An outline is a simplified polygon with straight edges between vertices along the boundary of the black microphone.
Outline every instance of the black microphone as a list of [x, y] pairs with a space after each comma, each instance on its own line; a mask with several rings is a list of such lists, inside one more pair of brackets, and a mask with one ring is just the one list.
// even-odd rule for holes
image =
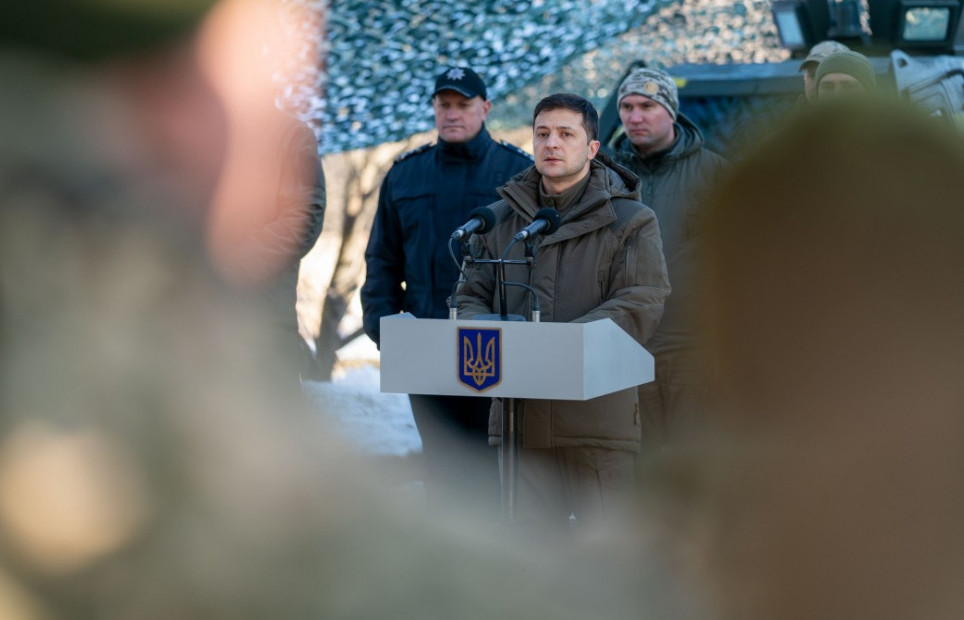
[[454, 231], [451, 236], [451, 240], [460, 240], [469, 236], [474, 233], [485, 233], [494, 226], [496, 218], [495, 213], [489, 207], [479, 207], [470, 212], [470, 219], [463, 225]]
[[556, 231], [559, 227], [561, 222], [561, 218], [558, 212], [554, 208], [546, 207], [539, 210], [535, 215], [533, 222], [515, 235], [513, 239], [515, 241], [525, 240], [536, 234], [550, 234]]

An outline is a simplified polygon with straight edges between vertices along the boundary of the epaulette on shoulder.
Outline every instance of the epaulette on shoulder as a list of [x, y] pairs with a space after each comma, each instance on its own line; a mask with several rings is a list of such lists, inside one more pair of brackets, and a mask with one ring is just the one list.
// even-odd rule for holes
[[508, 142], [504, 140], [500, 140], [499, 144], [505, 148], [513, 152], [523, 156], [529, 160], [534, 162], [534, 159], [532, 155], [519, 147]]
[[397, 163], [419, 153], [423, 152], [428, 149], [435, 145], [432, 143], [428, 143], [411, 150], [410, 150], [399, 155], [395, 158], [394, 162]]

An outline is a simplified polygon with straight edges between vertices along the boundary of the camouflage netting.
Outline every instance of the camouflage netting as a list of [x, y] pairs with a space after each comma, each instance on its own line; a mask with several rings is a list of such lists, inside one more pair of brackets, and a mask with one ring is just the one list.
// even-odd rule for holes
[[286, 0], [324, 12], [326, 23], [303, 23], [298, 28], [325, 29], [325, 67], [291, 87], [291, 96], [303, 116], [319, 129], [323, 153], [357, 149], [406, 138], [434, 126], [428, 100], [434, 78], [444, 64], [469, 64], [484, 76], [495, 106], [488, 125], [496, 129], [527, 125], [534, 103], [545, 94], [564, 90], [583, 94], [601, 107], [630, 62], [640, 59], [668, 66], [685, 62], [731, 63], [780, 61], [789, 55], [780, 47], [769, 10], [770, 0], [490, 0], [456, 3], [433, 0], [381, 0], [330, 2], [323, 0]]
[[427, 103], [435, 77], [445, 64], [470, 65], [486, 79], [490, 99], [500, 99], [544, 75], [558, 72], [569, 60], [598, 47], [627, 30], [642, 25], [652, 12], [674, 0], [525, 0], [493, 0], [464, 3], [441, 2], [437, 0], [378, 1], [333, 3], [329, 14], [327, 104], [321, 108], [326, 152], [363, 147], [398, 139], [433, 127], [431, 111]]
[[789, 58], [789, 52], [780, 47], [778, 35], [770, 13], [770, 0], [686, 0], [671, 3], [652, 14], [644, 24], [569, 62], [560, 71], [546, 75], [530, 86], [509, 94], [491, 118], [494, 126], [514, 126], [527, 123], [531, 118], [531, 111], [539, 97], [551, 92], [570, 90], [588, 97], [600, 110], [615, 89], [630, 63], [639, 59], [653, 66], [669, 67], [685, 63], [719, 64], [777, 62]]

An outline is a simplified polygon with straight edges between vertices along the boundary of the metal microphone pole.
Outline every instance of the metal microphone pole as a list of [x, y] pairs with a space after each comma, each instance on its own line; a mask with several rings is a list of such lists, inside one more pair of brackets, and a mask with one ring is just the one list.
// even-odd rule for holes
[[497, 266], [497, 282], [499, 293], [499, 297], [500, 317], [504, 320], [508, 320], [505, 278], [505, 259], [499, 259]]
[[[503, 399], [502, 420], [502, 441], [501, 460], [502, 476], [501, 495], [502, 519], [504, 524], [516, 524], [518, 520], [518, 503], [520, 430], [522, 414], [516, 410], [518, 405], [524, 406], [523, 399], [510, 398]], [[541, 317], [541, 307], [536, 290], [526, 285], [531, 297], [531, 322], [539, 322]], [[535, 259], [536, 251], [533, 243], [525, 243], [525, 261], [531, 269]], [[505, 316], [505, 295], [504, 258], [499, 265], [503, 271], [500, 283], [500, 294], [503, 300], [502, 305], [503, 316]]]
[[510, 397], [503, 399], [502, 418], [501, 475], [502, 473], [501, 496], [502, 522], [511, 525], [517, 521], [518, 487], [519, 471], [519, 448], [518, 417], [516, 413], [516, 399]]
[[[531, 296], [530, 301], [531, 310], [530, 315], [531, 322], [540, 322], [541, 316], [541, 305], [539, 302], [538, 296], [534, 289], [527, 287]], [[525, 257], [530, 268], [530, 285], [532, 282], [532, 267], [534, 264], [536, 253], [533, 243], [525, 243]]]

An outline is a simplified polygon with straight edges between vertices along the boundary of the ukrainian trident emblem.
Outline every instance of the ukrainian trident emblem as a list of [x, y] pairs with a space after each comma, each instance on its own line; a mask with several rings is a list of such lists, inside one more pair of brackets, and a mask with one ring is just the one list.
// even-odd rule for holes
[[501, 329], [459, 328], [457, 337], [458, 345], [459, 381], [465, 385], [477, 391], [481, 392], [498, 384], [501, 380]]

